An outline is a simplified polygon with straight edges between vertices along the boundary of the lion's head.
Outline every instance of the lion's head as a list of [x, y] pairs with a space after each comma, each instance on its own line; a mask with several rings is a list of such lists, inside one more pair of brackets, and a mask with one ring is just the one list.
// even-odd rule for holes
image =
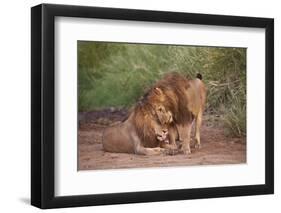
[[170, 111], [166, 110], [166, 109], [163, 105], [155, 104], [153, 107], [155, 111], [156, 117], [157, 118], [160, 125], [168, 125], [166, 124], [172, 123], [173, 119], [172, 114]]
[[191, 92], [190, 85], [190, 81], [185, 77], [180, 74], [176, 73], [170, 73], [165, 75], [163, 79], [159, 80], [149, 92], [148, 90], [147, 98], [149, 102], [155, 104], [163, 106], [168, 111], [172, 112], [173, 116], [173, 121], [179, 124], [183, 124], [189, 122], [194, 118], [190, 110], [188, 110], [188, 106], [193, 103], [193, 96], [187, 95]]
[[144, 146], [149, 147], [155, 147], [159, 145], [159, 141], [164, 141], [167, 139], [168, 131], [168, 124], [173, 121], [172, 114], [169, 110], [168, 112], [165, 107], [157, 101], [153, 102], [149, 98], [149, 96], [144, 96], [136, 105], [134, 108], [134, 117], [133, 122], [137, 132], [142, 141]]
[[160, 142], [168, 142], [168, 127], [173, 121], [172, 114], [169, 110], [168, 112], [163, 105], [157, 105], [153, 107], [155, 107], [156, 115], [156, 119], [157, 121], [153, 126], [155, 133], [156, 139]]

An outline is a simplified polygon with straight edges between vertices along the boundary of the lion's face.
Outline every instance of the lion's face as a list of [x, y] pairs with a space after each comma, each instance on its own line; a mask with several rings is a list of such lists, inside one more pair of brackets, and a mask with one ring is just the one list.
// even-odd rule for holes
[[156, 120], [158, 121], [154, 122], [154, 129], [156, 137], [157, 140], [161, 142], [169, 143], [168, 138], [168, 125], [173, 122], [172, 114], [169, 110], [168, 112], [163, 105], [154, 105], [155, 110], [157, 119]]
[[166, 101], [166, 97], [162, 90], [160, 88], [156, 87], [155, 89], [154, 87], [151, 93], [149, 99], [152, 104], [155, 111], [154, 119], [156, 119], [156, 122], [152, 122], [154, 123], [153, 127], [155, 134], [157, 140], [161, 142], [169, 143], [168, 138], [168, 125], [172, 123], [173, 121], [173, 117], [171, 111], [167, 110], [164, 105]]
[[172, 117], [172, 113], [169, 111], [167, 111], [163, 105], [156, 105], [154, 106], [157, 118], [161, 126], [162, 125], [166, 125], [172, 123], [173, 119]]
[[168, 140], [168, 129], [166, 125], [160, 125], [158, 124], [154, 126], [154, 130], [155, 134], [157, 140], [161, 142], [165, 142], [169, 143]]

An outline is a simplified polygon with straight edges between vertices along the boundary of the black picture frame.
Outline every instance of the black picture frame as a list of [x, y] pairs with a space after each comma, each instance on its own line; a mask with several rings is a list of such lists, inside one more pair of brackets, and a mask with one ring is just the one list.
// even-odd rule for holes
[[[113, 204], [132, 203], [162, 201], [205, 198], [215, 198], [220, 197], [270, 194], [274, 193], [274, 20], [269, 18], [244, 17], [186, 13], [155, 11], [123, 9], [119, 9], [96, 7], [57, 5], [49, 4], [42, 4], [31, 8], [31, 204], [37, 207], [45, 209], [50, 208], [70, 207]], [[266, 99], [265, 113], [266, 117], [265, 140], [265, 184], [259, 185], [231, 186], [208, 188], [153, 191], [121, 193], [69, 196], [64, 196], [56, 197], [54, 194], [55, 185], [54, 156], [55, 105], [54, 94], [55, 96], [54, 73], [54, 21], [57, 16], [69, 17], [92, 18], [153, 22], [172, 23], [229, 26], [257, 28], [264, 28], [266, 33], [265, 63], [265, 87]]]

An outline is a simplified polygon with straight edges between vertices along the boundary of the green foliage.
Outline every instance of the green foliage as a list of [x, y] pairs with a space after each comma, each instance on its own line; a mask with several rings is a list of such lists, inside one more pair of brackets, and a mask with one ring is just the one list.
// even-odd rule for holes
[[246, 49], [242, 48], [228, 48], [206, 47], [182, 46], [112, 43], [79, 41], [78, 46], [79, 92], [79, 111], [86, 111], [98, 109], [111, 106], [118, 107], [130, 107], [150, 87], [167, 72], [175, 71], [194, 78], [197, 73], [201, 73], [208, 90], [208, 97], [206, 110], [210, 113], [218, 113], [223, 114], [223, 120], [230, 133], [237, 135], [245, 135], [246, 131]]
[[227, 107], [225, 111], [223, 120], [225, 125], [227, 128], [227, 133], [236, 136], [245, 136], [246, 134], [246, 105], [240, 99], [236, 97], [237, 98], [233, 98], [231, 107], [228, 108]]

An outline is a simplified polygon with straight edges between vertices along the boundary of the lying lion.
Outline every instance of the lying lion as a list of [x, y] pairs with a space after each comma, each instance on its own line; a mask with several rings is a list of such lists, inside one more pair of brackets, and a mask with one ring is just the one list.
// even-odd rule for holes
[[172, 122], [172, 117], [171, 113], [166, 111], [165, 107], [155, 101], [155, 96], [162, 95], [158, 88], [156, 88], [142, 98], [135, 106], [126, 120], [119, 124], [106, 128], [103, 134], [102, 142], [104, 150], [109, 152], [122, 153], [132, 153], [144, 155], [157, 155], [165, 153], [166, 149], [170, 148], [167, 142], [167, 138], [168, 130], [164, 126]]

